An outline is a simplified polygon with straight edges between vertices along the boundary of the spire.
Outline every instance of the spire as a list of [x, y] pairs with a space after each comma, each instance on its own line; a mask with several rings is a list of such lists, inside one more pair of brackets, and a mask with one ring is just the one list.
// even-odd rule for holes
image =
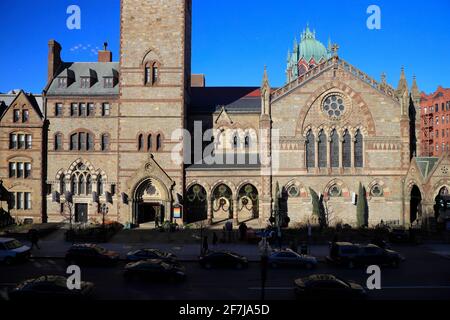
[[401, 72], [401, 76], [398, 85], [397, 92], [402, 95], [406, 92], [408, 92], [408, 86], [405, 74], [405, 70], [403, 66], [402, 65]]
[[416, 75], [414, 75], [413, 78], [413, 82], [411, 90], [412, 98], [415, 99], [420, 99], [421, 94], [420, 93], [417, 83]]
[[267, 66], [264, 66], [264, 71], [262, 83], [261, 87], [262, 89], [265, 88], [270, 88], [268, 77], [267, 68]]
[[264, 71], [263, 78], [261, 88], [261, 100], [262, 104], [261, 113], [263, 115], [269, 115], [269, 117], [271, 112], [270, 109], [270, 100], [271, 90], [269, 82], [267, 70], [267, 66], [264, 67]]

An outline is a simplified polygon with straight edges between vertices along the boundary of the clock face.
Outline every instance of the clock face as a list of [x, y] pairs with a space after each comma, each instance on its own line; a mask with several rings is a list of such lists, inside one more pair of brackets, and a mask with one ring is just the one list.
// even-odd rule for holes
[[334, 119], [338, 119], [342, 117], [345, 113], [346, 109], [344, 98], [339, 95], [335, 94], [333, 94], [326, 97], [323, 103], [322, 109], [325, 114], [329, 117]]

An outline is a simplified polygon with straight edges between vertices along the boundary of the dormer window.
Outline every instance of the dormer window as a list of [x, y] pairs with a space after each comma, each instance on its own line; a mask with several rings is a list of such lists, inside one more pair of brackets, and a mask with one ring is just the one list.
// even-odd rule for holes
[[61, 77], [59, 78], [58, 79], [58, 88], [67, 88], [67, 82], [68, 84], [67, 77]]
[[91, 78], [87, 77], [82, 77], [81, 80], [81, 88], [90, 88], [91, 86]]
[[114, 86], [114, 78], [112, 77], [105, 77], [104, 80], [104, 88], [113, 88]]

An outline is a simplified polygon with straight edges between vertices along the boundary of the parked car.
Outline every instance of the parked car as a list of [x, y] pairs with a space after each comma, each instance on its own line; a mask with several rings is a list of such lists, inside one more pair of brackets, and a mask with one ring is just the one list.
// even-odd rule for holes
[[67, 285], [67, 277], [48, 275], [24, 281], [15, 286], [8, 294], [10, 300], [52, 299], [60, 300], [61, 299], [66, 299], [70, 300], [75, 299], [87, 299], [91, 297], [94, 288], [94, 284], [89, 282], [81, 282], [81, 289], [70, 290]]
[[316, 258], [312, 256], [299, 254], [289, 249], [284, 250], [279, 250], [272, 253], [269, 257], [269, 265], [273, 268], [281, 267], [286, 266], [290, 266], [303, 267], [309, 269], [316, 267], [318, 263]]
[[12, 238], [0, 238], [0, 261], [8, 265], [9, 265], [16, 261], [27, 260], [31, 255], [31, 251], [30, 247], [24, 245], [19, 241]]
[[333, 275], [326, 274], [324, 275], [313, 275], [305, 278], [301, 278], [294, 281], [295, 293], [298, 298], [315, 299], [329, 298], [340, 299], [362, 299], [366, 297], [366, 291], [362, 286], [354, 282], [341, 279]]
[[387, 266], [398, 267], [400, 263], [406, 259], [394, 250], [384, 249], [372, 244], [368, 245], [361, 245], [342, 242], [332, 244], [330, 254], [327, 258], [327, 262], [329, 263], [346, 266], [352, 268], [359, 266], [366, 266], [370, 265]]
[[68, 263], [71, 263], [85, 265], [109, 265], [114, 264], [118, 262], [120, 257], [118, 253], [111, 251], [105, 249], [97, 245], [93, 244], [76, 244], [71, 247], [66, 254], [65, 258]]
[[173, 254], [168, 252], [164, 252], [160, 250], [154, 249], [140, 249], [142, 250], [137, 250], [129, 252], [126, 257], [128, 262], [146, 260], [156, 259], [171, 263], [176, 263], [177, 261], [177, 257]]
[[136, 278], [152, 280], [171, 281], [178, 281], [176, 282], [184, 281], [186, 277], [185, 269], [181, 266], [179, 264], [175, 264], [162, 261], [162, 260], [153, 259], [151, 260], [143, 260], [129, 263], [125, 266], [124, 277], [128, 279]]
[[220, 252], [211, 251], [204, 255], [199, 257], [199, 262], [201, 266], [207, 269], [216, 268], [230, 268], [242, 269], [248, 267], [248, 259], [238, 254], [231, 252], [224, 251]]

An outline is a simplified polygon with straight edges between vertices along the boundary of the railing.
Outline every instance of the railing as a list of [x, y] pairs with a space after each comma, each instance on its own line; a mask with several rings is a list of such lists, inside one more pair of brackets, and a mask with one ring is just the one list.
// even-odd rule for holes
[[365, 82], [373, 88], [397, 101], [399, 100], [396, 96], [395, 91], [391, 86], [384, 82], [380, 83], [360, 70], [345, 61], [338, 58], [338, 57], [334, 57], [316, 66], [304, 74], [299, 76], [294, 80], [290, 82], [283, 87], [276, 90], [272, 93], [272, 99], [275, 100], [288, 93], [302, 84], [310, 80], [316, 75], [320, 73], [325, 70], [329, 69], [333, 67], [344, 70], [350, 73], [354, 76]]

